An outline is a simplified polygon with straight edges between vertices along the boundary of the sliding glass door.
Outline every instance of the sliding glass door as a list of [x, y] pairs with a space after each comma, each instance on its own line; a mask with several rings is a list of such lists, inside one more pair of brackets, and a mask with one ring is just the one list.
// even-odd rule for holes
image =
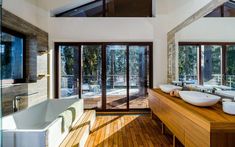
[[102, 71], [102, 59], [101, 54], [102, 46], [100, 45], [81, 45], [82, 59], [82, 63], [81, 67], [82, 71], [82, 92], [81, 96], [84, 100], [85, 106], [87, 109], [98, 108], [96, 109], [101, 108], [102, 100], [101, 101], [102, 95], [102, 83], [101, 79]]
[[106, 101], [106, 109], [127, 109], [127, 46], [125, 45], [107, 45], [106, 48]]
[[79, 56], [78, 47], [76, 46], [60, 46], [59, 48], [60, 64], [59, 71], [60, 69], [59, 75], [60, 73], [60, 81], [59, 88], [60, 86], [59, 93], [60, 97], [68, 97], [74, 95], [78, 95], [79, 77], [79, 63], [78, 65]]
[[135, 109], [148, 108], [147, 91], [148, 86], [149, 88], [149, 82], [148, 78], [149, 74], [149, 47], [147, 46], [129, 46], [129, 103], [130, 109]]
[[152, 83], [152, 47], [151, 43], [78, 43], [58, 43], [56, 46], [56, 60], [57, 64], [56, 69], [56, 83], [57, 88], [56, 96], [59, 98], [69, 98], [69, 96], [78, 95], [78, 97], [84, 99], [84, 109], [112, 110], [147, 109], [148, 108], [147, 89], [151, 87]]

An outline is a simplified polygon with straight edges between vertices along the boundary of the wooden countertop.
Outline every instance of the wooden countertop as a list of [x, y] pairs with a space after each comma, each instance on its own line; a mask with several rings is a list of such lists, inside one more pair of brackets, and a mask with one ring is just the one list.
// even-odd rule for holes
[[217, 104], [211, 107], [200, 107], [194, 106], [185, 102], [179, 98], [173, 97], [163, 92], [159, 89], [150, 89], [149, 92], [150, 96], [155, 96], [162, 100], [176, 111], [180, 113], [192, 121], [196, 123], [207, 130], [212, 132], [215, 131], [235, 132], [235, 116], [229, 115], [223, 112], [221, 104]]

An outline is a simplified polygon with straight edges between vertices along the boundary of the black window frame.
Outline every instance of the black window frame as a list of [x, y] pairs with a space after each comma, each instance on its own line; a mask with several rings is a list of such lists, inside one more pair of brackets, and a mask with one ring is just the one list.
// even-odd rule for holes
[[[60, 61], [59, 56], [59, 46], [67, 45], [72, 46], [78, 46], [80, 52], [79, 55], [79, 61], [81, 61], [81, 48], [80, 50], [81, 45], [101, 45], [102, 47], [102, 52], [101, 50], [102, 58], [102, 73], [106, 73], [106, 62], [103, 61], [106, 61], [106, 46], [109, 45], [126, 45], [127, 47], [127, 51], [128, 52], [129, 48], [129, 46], [135, 46], [135, 45], [139, 46], [143, 46], [145, 45], [149, 47], [149, 79], [148, 77], [149, 83], [148, 88], [153, 88], [153, 42], [56, 42], [54, 43], [55, 53], [55, 59], [54, 57], [55, 65], [55, 79], [54, 83], [55, 91], [55, 96], [58, 100], [60, 96], [59, 92], [60, 80], [60, 73], [59, 69], [60, 69], [59, 65]], [[102, 79], [102, 108], [100, 109], [95, 109], [98, 111], [103, 112], [130, 111], [148, 111], [151, 109], [147, 108], [129, 108], [129, 106], [127, 106], [127, 109], [106, 109], [106, 74], [102, 74], [101, 81]], [[81, 99], [81, 88], [79, 88], [78, 95], [79, 99]], [[129, 104], [129, 100], [127, 95], [127, 105], [130, 105]], [[81, 70], [80, 68], [79, 74], [80, 72], [79, 78], [81, 78]], [[79, 81], [79, 87], [81, 87], [81, 79]], [[127, 85], [127, 91], [129, 91], [129, 85]], [[129, 63], [129, 62], [130, 61], [127, 61], [127, 67]], [[130, 55], [127, 53], [127, 58]], [[130, 70], [127, 70], [127, 76], [129, 71]], [[130, 60], [128, 58], [125, 60]]]
[[[23, 74], [22, 72], [23, 78], [19, 79], [12, 79], [14, 78], [8, 79], [3, 79], [1, 76], [2, 84], [10, 84], [25, 83], [26, 81], [27, 76], [26, 75], [26, 35], [23, 34], [14, 30], [10, 29], [6, 27], [2, 27], [2, 33], [6, 33], [16, 37], [22, 38], [23, 40], [23, 62], [22, 60], [23, 64]], [[1, 41], [2, 43], [2, 40]], [[2, 74], [1, 75], [2, 77]]]

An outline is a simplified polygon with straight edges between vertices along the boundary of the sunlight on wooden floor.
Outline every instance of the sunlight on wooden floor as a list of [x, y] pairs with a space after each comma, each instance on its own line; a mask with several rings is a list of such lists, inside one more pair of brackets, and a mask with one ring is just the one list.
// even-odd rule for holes
[[104, 147], [104, 146], [108, 147], [115, 146], [122, 147], [142, 146], [146, 147], [151, 146], [149, 147], [163, 146], [165, 147], [172, 146], [171, 139], [167, 136], [161, 134], [161, 128], [159, 124], [152, 120], [151, 119], [150, 115], [146, 115], [105, 115], [97, 116], [97, 118], [96, 122], [88, 139], [85, 146], [88, 147], [95, 146], [99, 147]]

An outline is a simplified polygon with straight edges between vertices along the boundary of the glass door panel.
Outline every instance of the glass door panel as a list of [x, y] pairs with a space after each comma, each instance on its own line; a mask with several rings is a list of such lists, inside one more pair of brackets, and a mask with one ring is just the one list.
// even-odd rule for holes
[[235, 45], [228, 45], [227, 48], [226, 53], [227, 51], [226, 56], [226, 62], [227, 60], [226, 67], [226, 78], [225, 76], [226, 81], [226, 85], [231, 87], [234, 88], [235, 88]]
[[127, 76], [126, 78], [127, 70], [127, 61], [126, 63], [127, 55], [126, 57], [127, 46], [123, 45], [107, 45], [106, 48], [106, 109], [127, 109]]
[[78, 77], [79, 72], [79, 68], [78, 62], [79, 58], [79, 54], [78, 50], [79, 50], [77, 46], [59, 46], [60, 58], [61, 59], [60, 62], [60, 97], [66, 97], [74, 95], [78, 95], [79, 75]]
[[203, 84], [206, 85], [220, 85], [222, 84], [221, 69], [221, 56], [222, 46], [218, 45], [202, 45], [202, 58], [201, 62], [202, 64], [203, 80]]
[[139, 109], [148, 108], [147, 92], [149, 81], [148, 82], [149, 76], [148, 78], [149, 72], [149, 50], [148, 46], [129, 46], [129, 105], [130, 109]]
[[102, 70], [102, 59], [101, 54], [102, 46], [100, 45], [83, 45], [81, 46], [82, 52], [82, 97], [84, 100], [84, 105], [85, 109], [100, 108], [101, 108], [102, 88], [102, 82], [101, 78]]

